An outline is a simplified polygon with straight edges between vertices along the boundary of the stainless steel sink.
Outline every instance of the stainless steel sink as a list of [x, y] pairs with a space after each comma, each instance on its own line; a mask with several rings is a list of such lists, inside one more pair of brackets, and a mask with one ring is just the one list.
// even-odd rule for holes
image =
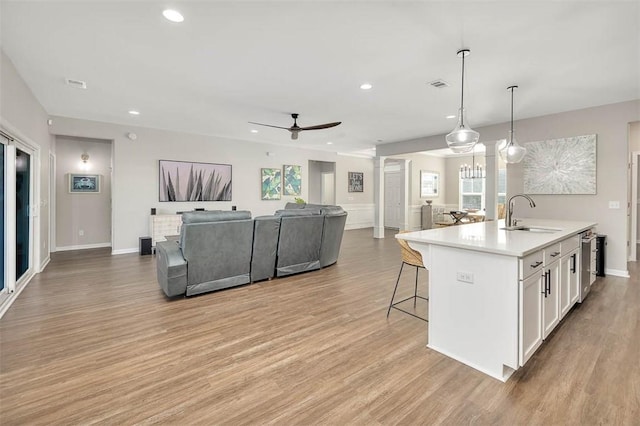
[[552, 233], [556, 232], [561, 231], [561, 229], [535, 226], [529, 226], [523, 225], [519, 226], [505, 227], [500, 229], [511, 231], [520, 231], [540, 233]]

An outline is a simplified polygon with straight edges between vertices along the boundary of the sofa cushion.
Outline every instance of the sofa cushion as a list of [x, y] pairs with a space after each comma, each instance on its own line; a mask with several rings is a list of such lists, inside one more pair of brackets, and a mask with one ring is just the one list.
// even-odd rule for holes
[[285, 206], [285, 209], [304, 209], [306, 204], [307, 203], [297, 203], [287, 202]]
[[225, 211], [217, 210], [215, 211], [202, 211], [186, 212], [182, 214], [182, 224], [197, 223], [216, 222], [236, 220], [251, 219], [251, 211]]

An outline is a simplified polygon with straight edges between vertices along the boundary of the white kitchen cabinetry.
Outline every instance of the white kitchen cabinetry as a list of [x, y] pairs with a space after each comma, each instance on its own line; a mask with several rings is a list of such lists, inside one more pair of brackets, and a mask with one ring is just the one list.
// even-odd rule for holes
[[520, 328], [519, 333], [520, 337], [519, 362], [521, 366], [525, 364], [542, 343], [543, 339], [542, 328], [542, 300], [540, 292], [542, 279], [539, 272], [528, 277], [520, 282], [520, 321], [519, 319]]
[[[560, 278], [560, 252], [556, 250], [551, 253], [558, 253], [553, 257], [549, 258], [550, 263], [545, 263], [545, 273], [542, 280], [543, 283], [541, 295], [543, 302], [542, 319], [543, 317], [543, 339], [546, 339], [560, 321], [560, 305], [559, 300]], [[544, 250], [546, 255], [547, 249]]]
[[561, 277], [560, 300], [560, 308], [561, 318], [564, 317], [578, 300], [579, 296], [579, 291], [580, 279], [579, 275], [580, 267], [580, 262], [579, 249], [577, 248], [563, 255], [561, 259]]

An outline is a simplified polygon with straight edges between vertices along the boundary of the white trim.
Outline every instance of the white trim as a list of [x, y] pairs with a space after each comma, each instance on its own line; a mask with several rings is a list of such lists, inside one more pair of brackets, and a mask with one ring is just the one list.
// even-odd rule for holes
[[134, 253], [138, 253], [140, 249], [136, 248], [126, 248], [128, 249], [124, 249], [112, 250], [112, 255], [117, 255]]
[[50, 256], [47, 256], [40, 265], [38, 272], [39, 273], [43, 271], [50, 262], [51, 259]]
[[56, 166], [57, 158], [55, 153], [49, 152], [49, 254], [55, 251], [56, 241], [56, 194], [56, 182], [57, 184], [56, 175], [57, 168]]
[[341, 206], [347, 213], [347, 219], [344, 230], [368, 228], [372, 228], [374, 224], [375, 204], [341, 204]]
[[26, 287], [31, 280], [35, 274], [30, 274], [16, 286], [16, 290], [14, 292], [7, 294], [6, 299], [0, 301], [0, 319], [4, 315], [9, 308], [21, 293]]
[[111, 242], [106, 242], [108, 243], [97, 243], [93, 244], [77, 245], [68, 246], [56, 247], [56, 251], [65, 251], [78, 250], [89, 249], [102, 248], [111, 247]]
[[608, 269], [609, 268], [605, 269], [605, 274], [608, 275], [626, 278], [630, 278], [630, 275], [628, 270]]

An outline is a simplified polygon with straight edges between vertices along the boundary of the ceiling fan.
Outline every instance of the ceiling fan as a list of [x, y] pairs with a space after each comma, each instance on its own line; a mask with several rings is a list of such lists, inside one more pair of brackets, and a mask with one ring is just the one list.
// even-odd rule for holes
[[299, 114], [295, 113], [292, 113], [291, 116], [294, 120], [293, 126], [289, 127], [284, 127], [272, 125], [253, 122], [248, 123], [264, 126], [276, 128], [283, 129], [287, 130], [291, 132], [291, 140], [298, 140], [298, 134], [300, 131], [311, 130], [316, 130], [325, 129], [337, 126], [341, 124], [341, 122], [335, 122], [317, 125], [312, 126], [302, 127], [298, 126], [297, 121]]

